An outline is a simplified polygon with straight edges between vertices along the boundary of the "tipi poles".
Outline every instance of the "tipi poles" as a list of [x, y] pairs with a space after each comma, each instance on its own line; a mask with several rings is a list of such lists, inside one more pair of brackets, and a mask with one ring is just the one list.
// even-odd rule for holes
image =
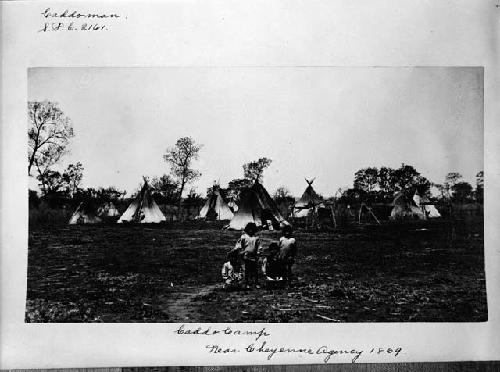
[[370, 207], [366, 206], [368, 210], [378, 224], [380, 224], [380, 222], [375, 215]]
[[337, 228], [336, 220], [333, 206], [331, 205], [330, 204], [331, 215], [332, 213], [332, 218], [334, 226], [334, 228]]
[[362, 203], [358, 213], [358, 224], [361, 224], [361, 216], [363, 207], [365, 207], [375, 220], [379, 225], [380, 223], [380, 222], [375, 215], [370, 207], [369, 207], [364, 203]]

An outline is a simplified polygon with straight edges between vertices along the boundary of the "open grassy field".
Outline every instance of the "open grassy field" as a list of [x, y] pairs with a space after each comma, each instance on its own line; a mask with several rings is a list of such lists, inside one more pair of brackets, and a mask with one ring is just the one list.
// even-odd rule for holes
[[[294, 269], [295, 280], [291, 288], [226, 292], [222, 290], [220, 271], [227, 251], [233, 247], [240, 233], [221, 229], [222, 224], [197, 222], [171, 223], [156, 225], [82, 225], [32, 229], [29, 240], [26, 322], [432, 322], [487, 321], [482, 221], [456, 222], [436, 221], [404, 224], [361, 225], [333, 231], [296, 231], [299, 253]], [[259, 232], [264, 245], [279, 238], [279, 232]]]

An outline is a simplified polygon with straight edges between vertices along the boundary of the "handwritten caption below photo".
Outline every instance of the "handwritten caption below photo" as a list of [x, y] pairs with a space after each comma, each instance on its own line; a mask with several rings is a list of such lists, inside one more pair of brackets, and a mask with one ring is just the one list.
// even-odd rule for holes
[[204, 346], [207, 353], [212, 354], [228, 354], [249, 353], [262, 355], [269, 361], [280, 355], [301, 355], [314, 356], [321, 358], [322, 362], [326, 363], [333, 362], [335, 358], [340, 362], [348, 362], [355, 363], [360, 361], [367, 356], [390, 356], [397, 358], [404, 350], [400, 347], [382, 347], [376, 346], [368, 348], [344, 347], [338, 348], [325, 345], [305, 346], [307, 345], [275, 345], [268, 339], [271, 335], [269, 331], [264, 327], [258, 330], [251, 330], [239, 329], [228, 326], [223, 328], [209, 327], [190, 327], [182, 324], [174, 331], [177, 335], [206, 337], [215, 336], [227, 336], [227, 342], [231, 342], [231, 336], [238, 338], [249, 338], [249, 343], [242, 347], [237, 347], [225, 345], [221, 343], [208, 343]]
[[42, 25], [38, 30], [39, 33], [60, 32], [89, 31], [87, 32], [106, 31], [110, 31], [116, 22], [128, 18], [119, 14], [110, 12], [89, 12], [76, 10], [72, 9], [54, 10], [51, 8], [46, 8], [41, 14], [43, 20]]

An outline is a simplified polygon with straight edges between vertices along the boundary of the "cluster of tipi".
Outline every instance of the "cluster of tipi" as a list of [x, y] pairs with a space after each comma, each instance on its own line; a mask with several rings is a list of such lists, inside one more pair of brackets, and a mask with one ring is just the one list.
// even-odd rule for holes
[[[241, 191], [239, 205], [231, 204], [225, 201], [220, 191], [215, 186], [197, 217], [198, 219], [213, 220], [229, 220], [229, 229], [242, 230], [250, 221], [260, 228], [277, 229], [289, 224], [281, 214], [276, 204], [262, 184], [256, 180], [252, 186]], [[145, 180], [142, 188], [122, 215], [118, 219], [117, 223], [159, 223], [167, 220], [152, 196], [149, 184]], [[420, 196], [417, 192], [411, 200], [401, 192], [396, 195], [394, 202], [394, 206], [391, 212], [391, 219], [424, 219], [440, 217], [440, 213], [426, 197]], [[309, 184], [301, 197], [294, 205], [292, 215], [295, 219], [315, 215], [322, 209], [328, 208], [321, 197], [317, 194], [312, 186], [313, 180], [305, 180]], [[71, 217], [69, 224], [88, 223], [98, 223], [105, 219], [121, 215], [111, 201], [100, 206], [95, 215], [82, 202]], [[332, 215], [334, 210], [330, 208]]]
[[[218, 220], [230, 220], [229, 229], [242, 230], [250, 222], [254, 222], [257, 226], [271, 229], [283, 227], [289, 223], [283, 217], [270, 195], [257, 180], [251, 187], [243, 190], [240, 196], [240, 205], [230, 207], [216, 187], [214, 189], [198, 215], [197, 219]], [[129, 206], [119, 218], [117, 223], [159, 223], [167, 220], [158, 206], [151, 194], [151, 190], [146, 180], [140, 191], [135, 197]], [[92, 223], [99, 223], [105, 219], [119, 216], [118, 209], [110, 202], [103, 204], [95, 213], [82, 202], [70, 218], [69, 224]]]
[[145, 180], [144, 184], [139, 192], [125, 211], [121, 216], [117, 209], [112, 202], [105, 203], [98, 208], [97, 213], [94, 213], [91, 207], [83, 202], [78, 207], [69, 220], [69, 224], [98, 223], [104, 221], [102, 220], [120, 216], [117, 222], [120, 223], [128, 222], [151, 223], [157, 223], [167, 220], [152, 196], [148, 184]]
[[401, 192], [397, 193], [394, 200], [394, 206], [391, 212], [391, 219], [414, 219], [425, 220], [429, 218], [436, 218], [441, 217], [441, 215], [435, 206], [426, 196], [422, 196], [416, 191], [411, 200]]

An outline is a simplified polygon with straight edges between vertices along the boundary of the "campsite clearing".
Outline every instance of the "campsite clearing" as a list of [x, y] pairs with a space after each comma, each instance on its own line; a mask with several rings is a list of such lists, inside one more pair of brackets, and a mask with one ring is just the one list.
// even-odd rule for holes
[[[241, 232], [222, 230], [222, 222], [196, 222], [153, 224], [74, 225], [31, 230], [29, 239], [27, 304], [26, 321], [31, 322], [443, 322], [487, 320], [482, 221], [457, 222], [441, 221], [420, 221], [413, 223], [352, 226], [346, 229], [333, 231], [295, 231], [299, 254], [294, 270], [298, 279], [290, 289], [255, 289], [248, 291], [224, 292], [221, 288], [221, 269], [227, 250], [233, 247]], [[266, 245], [279, 237], [279, 231], [263, 231], [258, 234]]]

